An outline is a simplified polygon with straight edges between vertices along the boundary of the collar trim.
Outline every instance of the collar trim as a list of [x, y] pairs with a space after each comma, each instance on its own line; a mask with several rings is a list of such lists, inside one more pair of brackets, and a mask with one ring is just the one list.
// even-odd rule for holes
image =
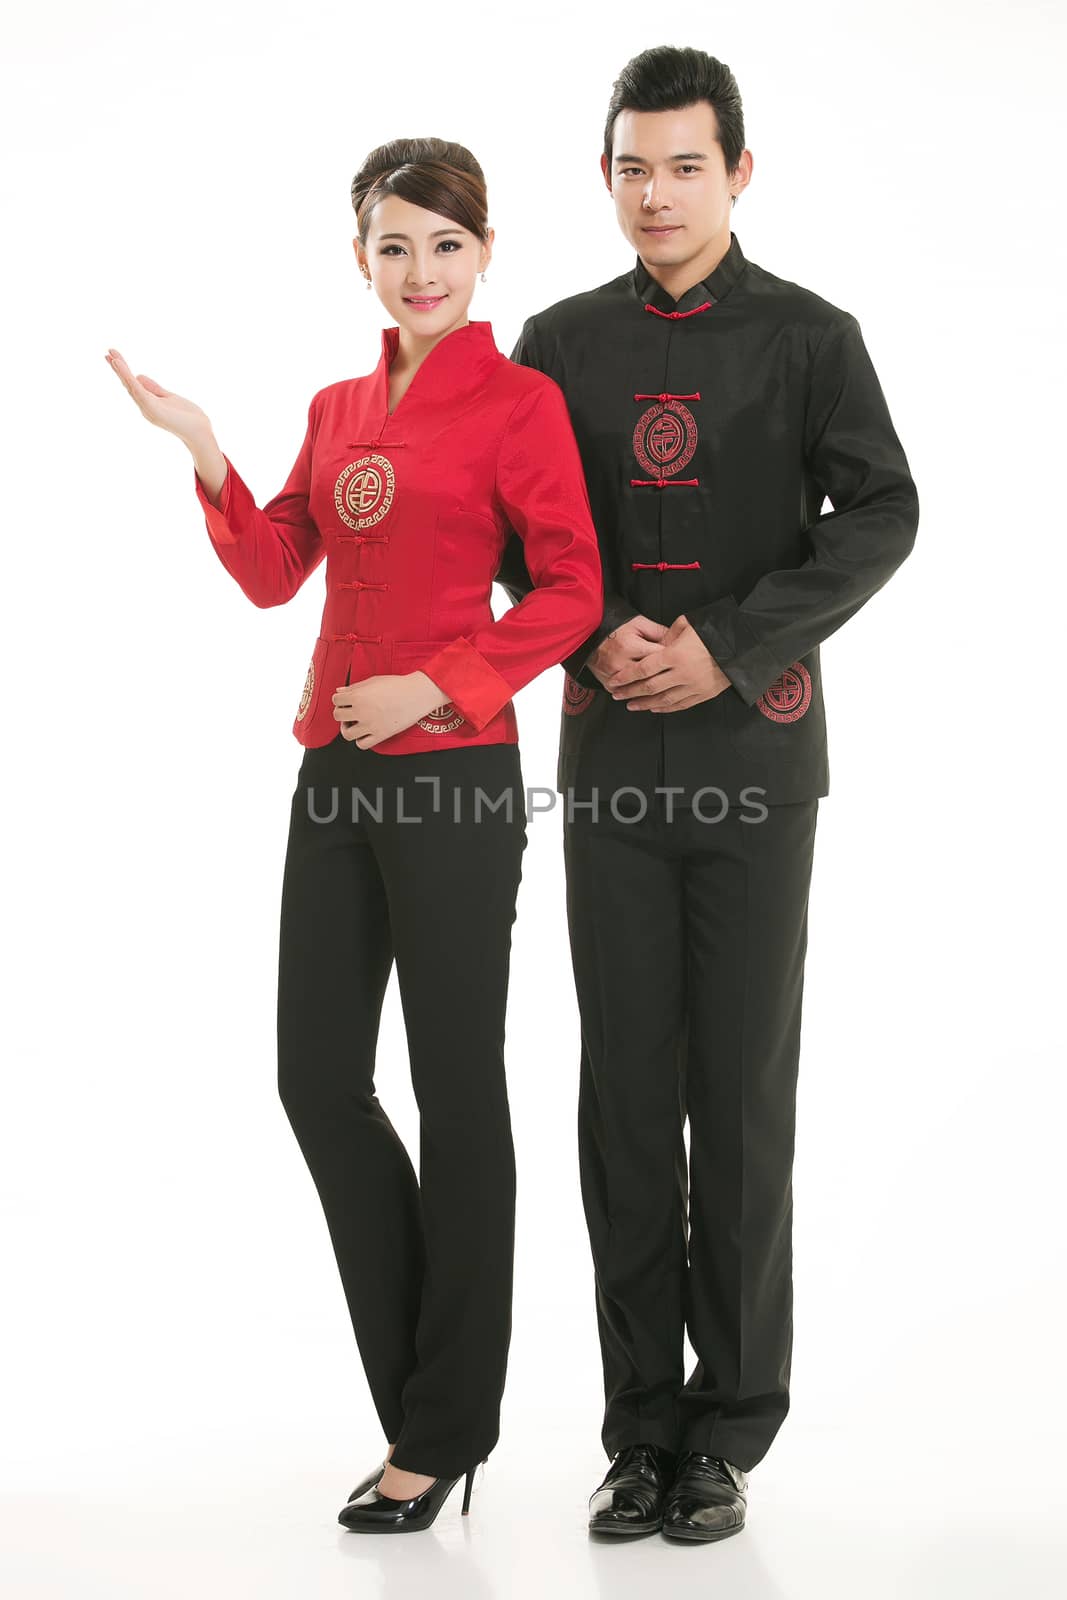
[[[469, 361], [488, 353], [499, 354], [489, 321], [470, 321], [445, 336], [430, 351], [419, 368], [420, 374], [431, 361], [436, 365], [447, 356], [456, 356], [462, 361]], [[393, 325], [382, 329], [381, 336], [381, 357], [387, 367], [391, 363], [399, 348], [400, 328]]]
[[[373, 435], [369, 443], [376, 445], [382, 442], [384, 433], [394, 431], [394, 417], [399, 424], [408, 421], [411, 410], [448, 401], [457, 395], [479, 387], [493, 367], [505, 359], [497, 348], [490, 321], [471, 321], [441, 338], [424, 358], [393, 413], [388, 412], [389, 369], [399, 347], [400, 329], [395, 325], [381, 329], [381, 356], [371, 376], [366, 416]], [[390, 447], [401, 445], [404, 440], [389, 438]], [[353, 445], [362, 441], [348, 441]]]
[[703, 303], [690, 309], [682, 311], [677, 310], [669, 311], [660, 310], [657, 306], [649, 302], [645, 302], [644, 309], [664, 318], [675, 319], [691, 316], [710, 308], [714, 302], [709, 299]]
[[707, 310], [725, 298], [746, 271], [748, 264], [736, 235], [731, 231], [729, 248], [709, 275], [686, 291], [677, 301], [651, 275], [640, 256], [636, 260], [632, 279], [634, 291], [646, 309], [658, 315], [675, 320]]

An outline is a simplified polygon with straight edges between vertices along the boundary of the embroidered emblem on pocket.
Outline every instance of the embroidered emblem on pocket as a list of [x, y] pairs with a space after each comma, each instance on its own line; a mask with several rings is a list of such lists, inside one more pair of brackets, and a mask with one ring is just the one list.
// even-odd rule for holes
[[768, 688], [756, 702], [757, 707], [762, 714], [773, 721], [783, 723], [795, 722], [805, 714], [811, 702], [811, 678], [806, 668], [798, 661], [786, 669]]
[[563, 695], [563, 709], [565, 714], [572, 716], [578, 715], [587, 710], [595, 696], [595, 691], [583, 686], [571, 675], [565, 671]]
[[313, 660], [309, 665], [295, 720], [303, 720], [311, 700], [314, 688], [315, 675]]
[[338, 516], [348, 527], [358, 530], [375, 525], [385, 517], [391, 507], [395, 490], [395, 476], [392, 464], [384, 455], [375, 453], [363, 457], [345, 467], [336, 480], [334, 491], [334, 501]]
[[430, 733], [437, 734], [453, 731], [464, 723], [465, 719], [450, 701], [434, 708], [425, 716], [417, 719], [417, 726]]

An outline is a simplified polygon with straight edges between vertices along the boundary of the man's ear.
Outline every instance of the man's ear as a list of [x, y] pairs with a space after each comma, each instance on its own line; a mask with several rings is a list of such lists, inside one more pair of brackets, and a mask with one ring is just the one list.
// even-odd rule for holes
[[605, 183], [609, 193], [612, 193], [611, 177], [610, 170], [610, 163], [606, 155], [602, 153], [600, 159], [600, 164]]

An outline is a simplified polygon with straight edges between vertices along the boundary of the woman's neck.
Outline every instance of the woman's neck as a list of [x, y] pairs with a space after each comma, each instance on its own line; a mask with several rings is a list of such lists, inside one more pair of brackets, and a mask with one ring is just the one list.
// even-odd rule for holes
[[397, 352], [390, 366], [392, 373], [397, 376], [415, 372], [432, 349], [451, 333], [467, 325], [469, 320], [465, 317], [462, 322], [457, 322], [442, 332], [431, 336], [422, 336], [412, 333], [405, 327], [400, 328]]

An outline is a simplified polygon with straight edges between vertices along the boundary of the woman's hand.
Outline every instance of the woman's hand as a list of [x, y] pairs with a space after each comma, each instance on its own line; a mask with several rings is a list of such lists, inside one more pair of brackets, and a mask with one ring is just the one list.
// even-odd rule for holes
[[119, 352], [112, 347], [106, 354], [106, 359], [148, 421], [179, 437], [192, 451], [213, 437], [212, 425], [206, 413], [193, 402], [166, 390], [152, 379], [143, 374], [135, 376]]
[[369, 748], [403, 730], [449, 699], [424, 672], [415, 671], [407, 674], [376, 675], [340, 688], [333, 693], [334, 717], [340, 722], [342, 736], [362, 748]]

